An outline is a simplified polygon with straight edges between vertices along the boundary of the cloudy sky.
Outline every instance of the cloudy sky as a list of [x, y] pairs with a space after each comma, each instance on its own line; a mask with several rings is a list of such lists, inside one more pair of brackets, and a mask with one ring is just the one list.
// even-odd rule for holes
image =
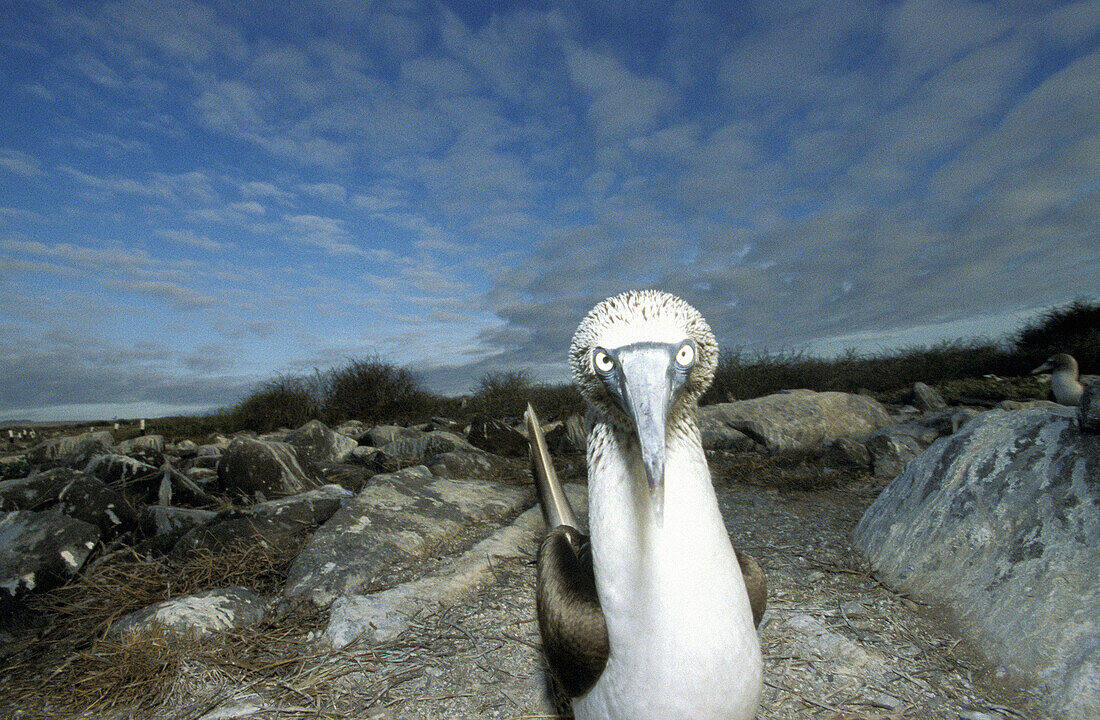
[[230, 406], [259, 380], [376, 355], [417, 370], [436, 392], [463, 392], [489, 369], [526, 368], [545, 380], [564, 381], [567, 344], [583, 312], [603, 297], [633, 287], [659, 287], [683, 295], [707, 316], [725, 347], [875, 350], [958, 336], [998, 335], [1037, 309], [1100, 291], [1100, 1], [712, 2], [497, 3], [326, 1], [269, 4], [156, 0], [84, 3], [19, 0], [0, 11], [0, 420], [152, 416]]

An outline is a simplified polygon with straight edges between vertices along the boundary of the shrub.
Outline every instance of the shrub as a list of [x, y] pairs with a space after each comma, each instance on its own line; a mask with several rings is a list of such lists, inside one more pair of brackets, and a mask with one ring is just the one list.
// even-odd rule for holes
[[407, 421], [411, 419], [425, 419], [433, 410], [433, 397], [421, 388], [419, 379], [408, 369], [390, 364], [378, 358], [354, 360], [344, 367], [328, 371], [324, 376], [324, 417], [330, 422], [336, 423], [356, 419], [366, 422], [395, 421]]
[[317, 394], [317, 381], [306, 378], [293, 376], [285, 376], [264, 382], [258, 389], [242, 401], [233, 411], [234, 423], [237, 427], [262, 432], [273, 430], [282, 427], [296, 428], [319, 415], [320, 406]]
[[1015, 334], [1014, 341], [1015, 347], [1024, 364], [1033, 366], [1038, 364], [1054, 353], [1068, 353], [1074, 356], [1084, 371], [1100, 371], [1100, 301], [1079, 299], [1065, 305], [1052, 307], [1028, 323]]

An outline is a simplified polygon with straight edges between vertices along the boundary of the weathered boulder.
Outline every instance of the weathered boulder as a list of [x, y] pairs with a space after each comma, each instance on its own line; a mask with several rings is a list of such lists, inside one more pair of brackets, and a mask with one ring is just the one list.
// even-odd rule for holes
[[109, 634], [115, 636], [148, 630], [159, 627], [175, 634], [192, 634], [198, 638], [214, 633], [249, 626], [262, 620], [265, 613], [265, 604], [263, 598], [245, 587], [229, 587], [205, 591], [179, 597], [152, 605], [119, 618], [110, 628]]
[[[469, 478], [496, 479], [505, 476], [507, 471], [512, 469], [513, 462], [494, 454], [478, 451], [454, 451], [440, 454], [433, 457], [430, 461], [430, 470], [434, 476], [450, 478]], [[528, 476], [527, 482], [531, 481]]]
[[871, 436], [864, 444], [870, 456], [872, 472], [876, 478], [892, 478], [898, 475], [909, 461], [918, 456], [925, 449], [920, 442], [910, 435], [903, 433], [879, 433]]
[[919, 424], [934, 430], [942, 437], [955, 433], [970, 420], [982, 414], [983, 409], [967, 406], [956, 406], [930, 412], [912, 420], [912, 423]]
[[215, 511], [199, 509], [157, 505], [147, 505], [142, 510], [139, 520], [139, 529], [144, 536], [169, 535], [175, 533], [182, 534], [192, 529], [205, 524], [214, 519], [217, 515]]
[[316, 531], [290, 567], [284, 595], [289, 600], [308, 600], [318, 606], [325, 606], [339, 596], [372, 591], [407, 579], [409, 569], [418, 561], [453, 545], [462, 534], [476, 524], [503, 520], [515, 515], [534, 502], [533, 488], [508, 486], [484, 481], [434, 478], [423, 466], [378, 476]]
[[836, 438], [826, 442], [823, 446], [822, 461], [827, 467], [844, 468], [868, 468], [871, 464], [871, 458], [867, 448], [864, 444], [849, 438]]
[[857, 439], [863, 438], [876, 429], [891, 423], [890, 416], [882, 405], [872, 398], [856, 394], [836, 392], [816, 392], [808, 390], [792, 390], [753, 399], [712, 405], [699, 408], [699, 424], [701, 431], [722, 432], [728, 427], [743, 433], [772, 453], [794, 450], [811, 450], [831, 439], [842, 437]]
[[500, 455], [518, 457], [527, 456], [529, 446], [526, 436], [522, 433], [501, 421], [482, 415], [476, 415], [471, 420], [470, 428], [467, 437], [469, 443], [482, 450]]
[[[492, 576], [494, 559], [528, 557], [547, 531], [539, 508], [531, 508], [520, 515], [513, 523], [498, 530], [457, 557], [449, 558], [442, 566], [423, 576], [388, 589], [367, 595], [342, 596], [334, 602], [325, 636], [334, 647], [343, 647], [365, 633], [377, 641], [389, 641], [406, 628], [410, 619], [425, 608], [452, 604], [473, 593], [477, 586]], [[564, 489], [576, 511], [583, 517], [587, 512], [587, 491], [583, 485], [565, 484]]]
[[400, 467], [407, 467], [426, 463], [439, 454], [457, 451], [480, 451], [460, 436], [446, 431], [431, 431], [414, 438], [401, 438], [387, 444], [379, 449], [383, 457], [382, 464], [396, 464]]
[[370, 479], [382, 471], [366, 465], [348, 463], [322, 463], [317, 466], [327, 484], [335, 484], [353, 493], [358, 493]]
[[82, 473], [66, 467], [58, 467], [23, 478], [19, 478], [0, 482], [0, 511], [25, 510], [38, 510], [43, 509], [56, 502], [59, 493], [69, 482]]
[[375, 447], [382, 447], [398, 439], [411, 439], [419, 437], [423, 434], [422, 431], [395, 425], [377, 425], [367, 431], [366, 435], [359, 438], [360, 444], [369, 445]]
[[100, 531], [96, 526], [53, 511], [40, 512], [24, 510], [0, 514], [0, 591], [6, 592], [9, 597], [19, 597], [32, 590], [44, 590], [59, 585], [80, 570], [100, 537]]
[[247, 512], [251, 516], [275, 518], [282, 521], [307, 527], [314, 527], [325, 522], [345, 503], [354, 496], [354, 493], [336, 484], [327, 484], [316, 489], [290, 496], [253, 505]]
[[114, 444], [113, 437], [109, 431], [96, 431], [76, 435], [57, 438], [47, 441], [31, 449], [27, 454], [29, 462], [36, 464], [51, 462], [57, 462], [76, 467], [83, 467], [91, 456], [98, 454], [106, 454]]
[[185, 459], [193, 457], [198, 454], [198, 445], [192, 441], [184, 439], [167, 449], [179, 457]]
[[921, 411], [928, 411], [942, 409], [946, 407], [946, 403], [940, 394], [933, 388], [922, 382], [915, 382], [910, 392], [910, 402]]
[[294, 494], [318, 487], [324, 482], [311, 463], [300, 461], [294, 446], [285, 443], [259, 440], [246, 437], [237, 437], [223, 454], [217, 464], [219, 481], [226, 489], [235, 489], [251, 494], [258, 491], [268, 497]]
[[760, 445], [746, 434], [729, 426], [717, 423], [709, 423], [705, 426], [700, 428], [702, 446], [706, 450], [722, 450], [736, 452], [745, 452], [762, 449]]
[[349, 420], [337, 426], [334, 430], [337, 433], [357, 440], [365, 435], [370, 428], [364, 423], [358, 420]]
[[1067, 717], [1100, 717], [1100, 582], [1100, 445], [1100, 436], [1081, 432], [1074, 420], [1076, 407], [987, 412], [969, 422], [955, 436], [939, 440], [906, 467], [866, 512], [853, 533], [856, 544], [866, 553], [877, 575], [890, 585], [919, 599], [946, 607], [978, 648], [1013, 676], [1040, 684], [1053, 709]]
[[186, 532], [172, 547], [169, 554], [173, 559], [184, 560], [198, 552], [218, 552], [235, 547], [261, 545], [271, 548], [287, 547], [298, 541], [308, 531], [310, 527], [273, 517], [244, 515], [223, 519], [217, 518]]
[[158, 474], [158, 468], [129, 456], [120, 454], [104, 454], [92, 456], [84, 468], [84, 472], [97, 478], [105, 483], [117, 486], [128, 486], [134, 483]]
[[68, 516], [98, 526], [105, 538], [112, 538], [120, 533], [133, 528], [137, 522], [139, 516], [120, 492], [108, 486], [98, 479], [85, 474], [74, 477], [58, 494], [58, 510]]
[[128, 455], [132, 452], [140, 450], [152, 450], [163, 453], [165, 449], [165, 441], [163, 436], [159, 434], [150, 434], [137, 437], [120, 442], [115, 446], [116, 453]]
[[318, 420], [312, 420], [306, 424], [292, 432], [286, 437], [285, 442], [295, 447], [300, 458], [313, 463], [330, 462], [343, 462], [359, 444], [356, 439], [334, 432]]
[[1100, 433], [1100, 382], [1093, 382], [1084, 390], [1078, 410], [1078, 420], [1081, 430], [1092, 433]]
[[578, 414], [573, 414], [560, 424], [560, 430], [553, 433], [547, 433], [548, 448], [554, 453], [565, 454], [586, 453], [587, 437], [584, 418]]
[[163, 436], [156, 434], [151, 434], [130, 439], [119, 443], [114, 449], [114, 453], [128, 456], [151, 466], [158, 467], [164, 462], [165, 444]]

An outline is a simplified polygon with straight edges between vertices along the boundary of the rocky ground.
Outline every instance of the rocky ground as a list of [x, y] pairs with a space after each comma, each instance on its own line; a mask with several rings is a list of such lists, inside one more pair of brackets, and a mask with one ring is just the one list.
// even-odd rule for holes
[[[760, 559], [769, 575], [769, 608], [761, 632], [767, 673], [760, 718], [937, 718], [950, 719], [1043, 718], [1030, 697], [1007, 686], [971, 655], [934, 611], [897, 596], [874, 580], [850, 545], [850, 532], [878, 490], [858, 473], [833, 480], [837, 486], [823, 490], [776, 489], [791, 484], [787, 470], [763, 465], [746, 454], [715, 462], [717, 492], [734, 542]], [[533, 604], [534, 542], [524, 556], [492, 562], [492, 574], [453, 606], [424, 608], [403, 633], [382, 644], [363, 639], [335, 652], [319, 640], [322, 621], [316, 614], [287, 615], [251, 632], [191, 643], [146, 637], [115, 649], [120, 662], [135, 663], [132, 650], [143, 642], [166, 651], [147, 653], [130, 672], [164, 673], [166, 682], [149, 697], [130, 696], [124, 682], [112, 686], [128, 704], [86, 713], [85, 717], [140, 717], [206, 720], [229, 718], [567, 718], [550, 710]], [[17, 697], [20, 654], [7, 656], [0, 676], [9, 679], [0, 693], [2, 713], [13, 718], [65, 717], [67, 686], [44, 684], [58, 696]], [[91, 659], [55, 657], [58, 679], [69, 677], [60, 665]]]
[[[439, 419], [417, 429], [349, 422], [334, 430], [314, 421], [296, 430], [168, 442], [152, 434], [117, 443], [108, 431], [32, 439], [0, 460], [0, 557], [0, 717], [189, 720], [245, 718], [569, 718], [568, 707], [551, 700], [534, 609], [534, 559], [542, 529], [518, 422], [484, 419], [464, 427]], [[951, 437], [985, 410], [922, 396], [918, 383], [910, 405], [888, 407], [858, 395], [798, 391], [705, 408], [700, 419], [716, 490], [733, 543], [758, 559], [769, 577], [768, 610], [761, 627], [766, 686], [759, 718], [1046, 720], [1043, 702], [982, 663], [940, 609], [897, 594], [870, 573], [865, 555], [852, 547], [852, 529], [885, 486], [938, 438]], [[549, 431], [556, 464], [579, 511], [584, 505], [583, 430], [575, 417]], [[1000, 404], [1008, 412], [1036, 403]]]

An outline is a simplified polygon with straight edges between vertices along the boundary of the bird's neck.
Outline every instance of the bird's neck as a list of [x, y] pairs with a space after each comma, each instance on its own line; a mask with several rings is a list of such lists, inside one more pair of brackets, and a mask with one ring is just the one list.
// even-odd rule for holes
[[[663, 518], [657, 522], [638, 445], [632, 434], [597, 419], [592, 423], [589, 435], [589, 484], [590, 532], [598, 592], [612, 634], [618, 617], [648, 623], [663, 613], [677, 610], [663, 606], [671, 598], [701, 593], [719, 602], [733, 602], [751, 618], [741, 576], [718, 506], [696, 424], [690, 417], [672, 423], [667, 437]], [[731, 597], [726, 597], [724, 588], [730, 588]]]

